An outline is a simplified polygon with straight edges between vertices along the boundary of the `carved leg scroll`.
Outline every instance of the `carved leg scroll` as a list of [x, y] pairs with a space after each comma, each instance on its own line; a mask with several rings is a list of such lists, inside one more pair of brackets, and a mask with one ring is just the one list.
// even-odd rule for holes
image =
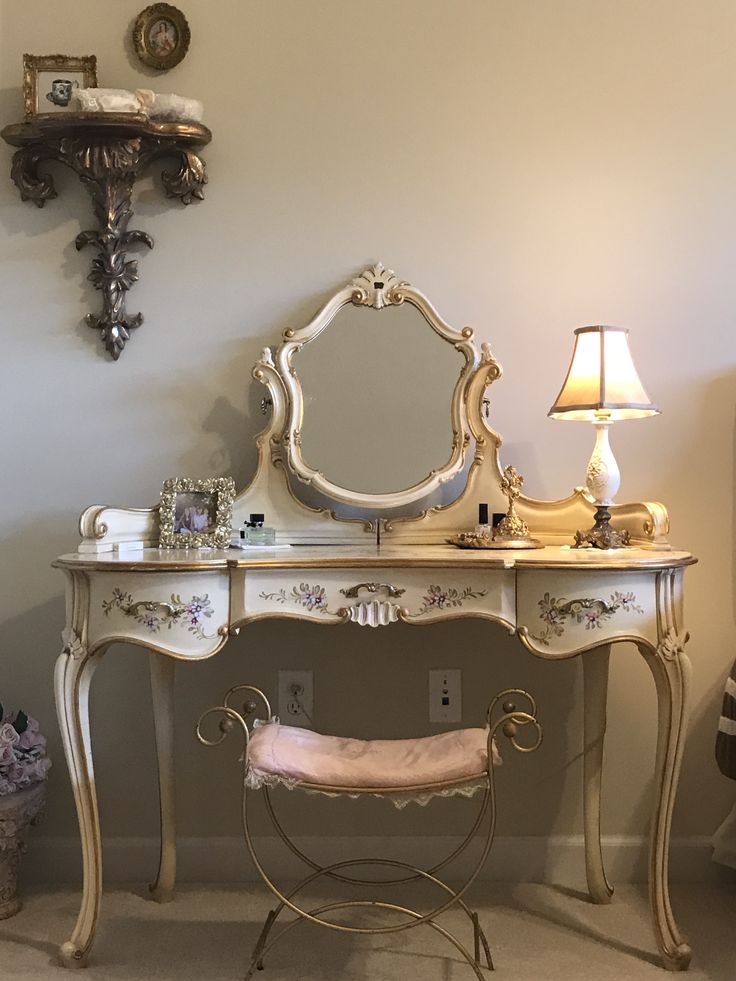
[[159, 903], [169, 902], [173, 899], [176, 874], [176, 833], [175, 810], [174, 747], [174, 699], [175, 659], [151, 651], [150, 655], [150, 669], [159, 784], [160, 806], [160, 856], [158, 873], [155, 882], [149, 887], [153, 897]]
[[585, 850], [586, 872], [589, 892], [594, 902], [601, 904], [610, 903], [613, 890], [606, 877], [601, 846], [601, 784], [606, 715], [610, 644], [582, 654], [584, 691], [584, 810]]
[[668, 856], [672, 813], [683, 750], [687, 720], [690, 683], [690, 663], [683, 649], [687, 634], [678, 635], [670, 628], [655, 651], [648, 645], [640, 644], [639, 649], [649, 665], [655, 680], [658, 705], [658, 738], [655, 777], [655, 795], [651, 831], [649, 875], [650, 900], [653, 914], [655, 934], [664, 965], [669, 970], [687, 970], [691, 957], [691, 950], [678, 929], [670, 904], [668, 877]]
[[185, 205], [191, 204], [194, 199], [204, 200], [204, 186], [208, 182], [204, 162], [198, 155], [190, 151], [181, 150], [179, 154], [179, 168], [175, 171], [164, 170], [161, 175], [162, 183], [165, 189], [167, 197], [178, 198]]
[[54, 159], [54, 154], [49, 152], [47, 148], [30, 146], [16, 151], [13, 157], [11, 172], [11, 178], [20, 192], [22, 201], [32, 200], [39, 208], [43, 207], [46, 201], [58, 197], [52, 177], [48, 174], [40, 175], [38, 171], [39, 164], [49, 159]]
[[68, 630], [64, 648], [57, 661], [55, 673], [55, 691], [57, 712], [66, 758], [74, 793], [81, 836], [83, 867], [83, 895], [79, 915], [70, 940], [63, 944], [60, 950], [61, 959], [66, 967], [84, 967], [93, 941], [100, 910], [102, 886], [101, 837], [93, 768], [89, 722], [88, 701], [91, 677], [102, 654], [90, 656], [76, 633]]
[[[89, 327], [100, 330], [102, 340], [114, 360], [118, 359], [132, 330], [142, 324], [143, 318], [141, 314], [128, 315], [126, 308], [126, 293], [138, 279], [137, 259], [128, 258], [127, 250], [132, 243], [141, 243], [152, 249], [154, 243], [150, 235], [138, 230], [128, 230], [128, 223], [133, 214], [131, 204], [132, 191], [138, 170], [145, 158], [141, 152], [141, 140], [131, 140], [119, 146], [115, 155], [102, 155], [102, 160], [90, 153], [76, 160], [81, 179], [91, 195], [99, 227], [99, 231], [83, 231], [77, 237], [75, 243], [78, 250], [89, 245], [96, 247], [98, 255], [92, 261], [92, 269], [87, 278], [102, 294], [103, 310], [101, 315], [87, 314], [86, 321]], [[111, 172], [111, 160], [115, 161], [115, 169]]]

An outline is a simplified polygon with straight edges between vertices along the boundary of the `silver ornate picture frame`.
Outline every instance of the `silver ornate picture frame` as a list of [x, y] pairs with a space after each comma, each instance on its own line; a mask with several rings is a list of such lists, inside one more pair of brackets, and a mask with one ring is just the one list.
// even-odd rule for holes
[[163, 482], [159, 511], [159, 546], [166, 548], [225, 548], [229, 546], [231, 537], [232, 510], [235, 493], [234, 480], [229, 477], [198, 479], [178, 477], [168, 479]]

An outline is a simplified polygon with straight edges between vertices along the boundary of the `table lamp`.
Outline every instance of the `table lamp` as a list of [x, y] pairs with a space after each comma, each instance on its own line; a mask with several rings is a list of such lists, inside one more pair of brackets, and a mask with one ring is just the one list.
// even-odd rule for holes
[[608, 326], [588, 326], [575, 330], [575, 343], [572, 358], [564, 384], [548, 414], [553, 419], [593, 422], [596, 429], [596, 443], [586, 471], [586, 485], [597, 507], [594, 527], [586, 532], [576, 531], [575, 547], [587, 545], [605, 549], [624, 547], [629, 544], [629, 532], [617, 531], [610, 526], [610, 507], [620, 484], [620, 472], [609, 444], [608, 428], [615, 421], [658, 414], [659, 410], [649, 399], [636, 372], [628, 345], [628, 329]]

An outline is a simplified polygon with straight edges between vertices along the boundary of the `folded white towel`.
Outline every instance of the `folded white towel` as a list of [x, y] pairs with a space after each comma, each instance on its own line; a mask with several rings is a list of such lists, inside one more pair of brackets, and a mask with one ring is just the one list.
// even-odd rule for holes
[[202, 122], [204, 110], [202, 101], [187, 98], [174, 94], [160, 94], [148, 89], [137, 89], [133, 91], [121, 89], [97, 88], [81, 88], [74, 91], [73, 97], [76, 107], [85, 112], [120, 112], [143, 113], [153, 120], [189, 122]]
[[132, 92], [128, 90], [105, 88], [79, 88], [73, 92], [73, 101], [78, 104], [81, 111], [98, 112], [128, 112], [139, 113], [144, 111], [143, 104], [137, 92]]

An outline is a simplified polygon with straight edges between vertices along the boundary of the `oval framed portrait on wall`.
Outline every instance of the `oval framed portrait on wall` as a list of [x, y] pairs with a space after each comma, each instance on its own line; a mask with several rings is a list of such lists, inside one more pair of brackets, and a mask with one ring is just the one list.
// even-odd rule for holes
[[133, 29], [133, 41], [136, 52], [142, 63], [161, 71], [168, 70], [183, 60], [190, 43], [190, 28], [184, 15], [178, 8], [166, 3], [156, 3], [144, 9], [136, 18]]

